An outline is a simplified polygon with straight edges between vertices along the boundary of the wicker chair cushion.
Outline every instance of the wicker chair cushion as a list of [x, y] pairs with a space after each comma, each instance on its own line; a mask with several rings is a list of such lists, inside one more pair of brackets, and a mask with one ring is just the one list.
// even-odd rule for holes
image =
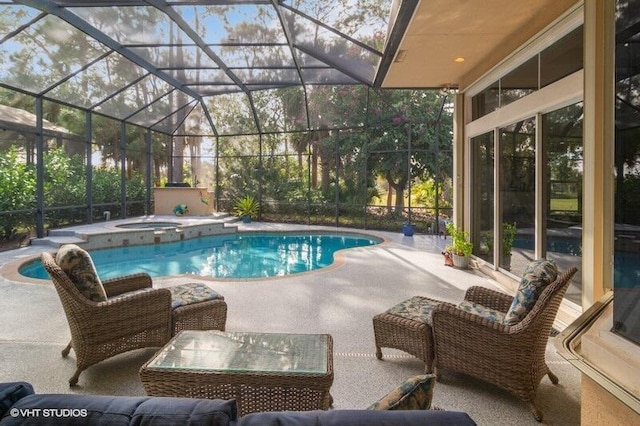
[[172, 301], [171, 304], [172, 309], [182, 306], [184, 306], [208, 300], [223, 299], [223, 296], [222, 296], [205, 285], [201, 283], [188, 283], [168, 288], [170, 289]]
[[440, 302], [419, 296], [415, 296], [396, 305], [387, 311], [387, 313], [431, 325], [432, 321], [431, 315], [433, 310]]
[[388, 394], [367, 408], [369, 410], [425, 410], [430, 409], [435, 383], [435, 375], [430, 374], [411, 377]]
[[498, 310], [488, 308], [480, 304], [465, 300], [458, 305], [458, 308], [464, 311], [481, 316], [495, 322], [502, 323], [504, 319], [505, 313]]
[[539, 259], [531, 262], [526, 268], [511, 306], [505, 315], [503, 322], [506, 325], [514, 325], [520, 322], [528, 313], [532, 309], [543, 290], [556, 279], [558, 272], [556, 263], [553, 260]]
[[62, 246], [58, 251], [55, 258], [56, 262], [83, 295], [94, 302], [101, 302], [107, 300], [106, 292], [98, 275], [94, 264], [88, 252], [74, 244], [68, 244]]

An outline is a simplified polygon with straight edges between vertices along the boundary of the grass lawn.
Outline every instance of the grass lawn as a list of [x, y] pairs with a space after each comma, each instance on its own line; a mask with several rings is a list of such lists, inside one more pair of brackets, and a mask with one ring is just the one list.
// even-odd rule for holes
[[555, 199], [550, 199], [550, 211], [578, 211], [578, 198], [559, 198]]

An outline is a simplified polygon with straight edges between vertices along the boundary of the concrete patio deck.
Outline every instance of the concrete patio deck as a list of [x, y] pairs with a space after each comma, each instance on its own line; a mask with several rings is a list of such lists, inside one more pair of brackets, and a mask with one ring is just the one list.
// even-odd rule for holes
[[[337, 265], [315, 272], [267, 280], [235, 281], [204, 280], [191, 276], [167, 277], [153, 280], [157, 286], [167, 286], [195, 280], [204, 282], [224, 295], [228, 305], [227, 331], [326, 333], [333, 335], [335, 377], [331, 392], [334, 398], [334, 409], [365, 408], [410, 376], [423, 373], [424, 364], [400, 351], [383, 349], [385, 360], [376, 360], [371, 317], [405, 299], [417, 294], [457, 303], [469, 286], [478, 285], [499, 289], [498, 284], [475, 270], [459, 270], [444, 266], [440, 251], [448, 242], [436, 236], [418, 235], [406, 238], [400, 233], [355, 230], [341, 228], [263, 223], [254, 223], [237, 225], [240, 230], [329, 230], [363, 232], [385, 238], [385, 243], [375, 246], [342, 251]], [[47, 281], [29, 283], [5, 273], [17, 259], [28, 259], [45, 250], [55, 251], [51, 247], [33, 245], [20, 249], [0, 253], [0, 366], [0, 381], [27, 381], [33, 384], [37, 392], [127, 395], [145, 395], [137, 371], [154, 353], [156, 349], [143, 349], [120, 355], [91, 367], [80, 375], [79, 387], [69, 387], [68, 380], [75, 370], [74, 353], [65, 359], [59, 354], [69, 341], [69, 331], [62, 308], [52, 284]], [[435, 388], [433, 404], [441, 408], [466, 412], [480, 425], [538, 425], [526, 405], [504, 391], [470, 377], [445, 372]], [[551, 337], [547, 350], [547, 361], [561, 381], [556, 387], [545, 378], [539, 387], [537, 401], [544, 413], [543, 424], [576, 425], [580, 424], [580, 376], [578, 371], [556, 353]]]

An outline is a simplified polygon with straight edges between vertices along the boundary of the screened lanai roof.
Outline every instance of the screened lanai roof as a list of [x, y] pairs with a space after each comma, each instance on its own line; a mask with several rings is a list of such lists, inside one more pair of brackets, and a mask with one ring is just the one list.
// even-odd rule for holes
[[394, 54], [387, 39], [393, 28], [393, 0], [232, 0], [132, 1], [30, 0], [0, 1], [0, 85], [172, 135], [221, 135], [303, 130], [341, 125], [323, 121], [320, 105], [334, 87], [345, 85], [375, 86], [384, 58]]

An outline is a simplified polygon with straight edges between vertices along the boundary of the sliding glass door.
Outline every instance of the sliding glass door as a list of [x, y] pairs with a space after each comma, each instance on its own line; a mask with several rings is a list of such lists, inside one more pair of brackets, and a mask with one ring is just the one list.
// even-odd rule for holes
[[[518, 276], [522, 275], [528, 263], [535, 258], [533, 245], [535, 228], [535, 201], [536, 197], [535, 172], [536, 123], [534, 118], [530, 118], [499, 129], [499, 154], [498, 162], [500, 193], [499, 201], [497, 206], [500, 225], [498, 229], [499, 259], [498, 267], [511, 271]], [[513, 246], [518, 246], [520, 250], [513, 250]]]
[[[578, 103], [516, 122], [470, 138], [471, 164], [471, 235], [474, 246], [474, 254], [492, 265], [521, 277], [529, 262], [539, 257], [545, 257], [556, 261], [562, 271], [574, 265], [580, 268], [582, 257], [582, 201], [583, 155], [582, 103]], [[573, 280], [566, 297], [577, 304], [581, 304], [581, 278], [579, 273]]]
[[545, 257], [556, 261], [561, 271], [576, 265], [579, 271], [574, 277], [565, 297], [580, 305], [581, 299], [582, 222], [583, 215], [582, 200], [583, 165], [583, 113], [582, 102], [542, 115], [542, 143], [544, 155], [543, 173], [545, 183], [543, 205], [545, 209], [543, 234], [544, 238]]
[[474, 244], [474, 254], [492, 264], [494, 260], [493, 252], [494, 212], [494, 157], [495, 153], [493, 131], [471, 138], [472, 162], [472, 171], [473, 175], [472, 186], [472, 230], [471, 240]]

